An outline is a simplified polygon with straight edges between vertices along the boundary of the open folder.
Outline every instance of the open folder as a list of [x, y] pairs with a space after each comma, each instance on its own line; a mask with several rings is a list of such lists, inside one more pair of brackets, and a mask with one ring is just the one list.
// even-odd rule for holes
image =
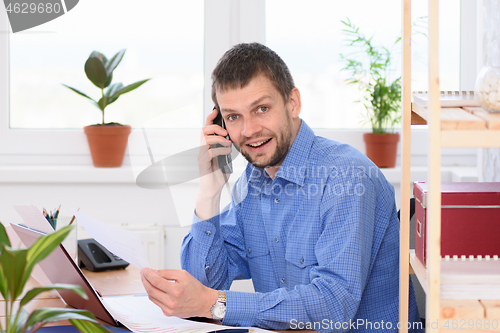
[[[47, 276], [52, 284], [61, 283], [79, 285], [85, 290], [88, 300], [82, 298], [73, 292], [69, 291], [59, 291], [61, 297], [66, 304], [75, 308], [89, 310], [98, 318], [110, 324], [117, 326], [124, 326], [134, 332], [163, 332], [174, 333], [187, 330], [191, 333], [204, 333], [228, 330], [233, 331], [232, 327], [208, 323], [196, 322], [175, 317], [168, 317], [163, 314], [160, 308], [150, 301], [147, 295], [136, 295], [101, 297], [90, 283], [62, 245], [60, 245], [47, 257], [38, 264]], [[26, 247], [31, 246], [44, 233], [21, 225], [11, 224], [13, 228]], [[268, 331], [252, 328], [255, 333]], [[244, 327], [237, 330], [245, 331]]]

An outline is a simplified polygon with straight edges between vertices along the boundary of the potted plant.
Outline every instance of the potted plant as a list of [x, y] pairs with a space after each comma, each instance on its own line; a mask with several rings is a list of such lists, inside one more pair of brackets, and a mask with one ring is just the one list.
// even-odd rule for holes
[[28, 332], [33, 333], [46, 324], [63, 320], [67, 320], [81, 332], [110, 332], [97, 321], [91, 312], [84, 310], [68, 308], [38, 308], [29, 314], [25, 307], [33, 298], [43, 292], [51, 290], [69, 290], [73, 291], [83, 298], [87, 299], [85, 292], [80, 286], [64, 284], [58, 284], [49, 286], [33, 288], [24, 294], [23, 298], [19, 302], [18, 298], [22, 295], [25, 284], [29, 278], [34, 265], [44, 259], [58, 246], [71, 230], [72, 226], [68, 226], [56, 232], [41, 237], [27, 249], [13, 249], [3, 224], [0, 223], [0, 291], [5, 301], [5, 328], [0, 323], [0, 331], [7, 333], [23, 333]]
[[122, 165], [128, 138], [131, 131], [130, 126], [112, 122], [107, 124], [104, 117], [105, 113], [105, 108], [116, 101], [121, 95], [129, 92], [137, 88], [150, 79], [142, 80], [125, 86], [121, 83], [115, 83], [111, 84], [113, 77], [113, 72], [122, 60], [126, 50], [124, 49], [115, 54], [109, 61], [101, 52], [93, 51], [90, 55], [85, 64], [84, 69], [87, 76], [90, 81], [101, 90], [101, 98], [97, 101], [80, 91], [72, 87], [62, 84], [66, 87], [80, 95], [92, 101], [95, 106], [101, 110], [102, 116], [102, 123], [83, 127], [88, 141], [94, 166], [99, 167], [118, 167]]
[[[396, 162], [397, 147], [399, 140], [399, 134], [394, 132], [394, 126], [400, 122], [401, 116], [400, 112], [401, 106], [401, 76], [391, 79], [391, 51], [384, 46], [378, 47], [372, 44], [372, 38], [367, 38], [360, 32], [358, 28], [348, 20], [341, 22], [346, 26], [343, 30], [349, 47], [354, 47], [355, 51], [348, 56], [340, 55], [347, 64], [341, 69], [351, 73], [352, 77], [346, 80], [350, 84], [356, 85], [361, 93], [361, 97], [354, 102], [362, 103], [367, 111], [365, 115], [372, 128], [372, 133], [364, 133], [364, 139], [366, 146], [366, 155], [379, 167], [394, 167]], [[399, 43], [399, 37], [394, 44]]]

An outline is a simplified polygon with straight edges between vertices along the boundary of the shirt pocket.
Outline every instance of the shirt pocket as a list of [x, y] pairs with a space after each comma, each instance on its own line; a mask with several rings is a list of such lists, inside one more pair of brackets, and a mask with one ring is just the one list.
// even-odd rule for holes
[[269, 248], [265, 247], [266, 248], [260, 247], [253, 248], [251, 247], [247, 247], [246, 252], [247, 250], [247, 257], [250, 259], [252, 259], [267, 255], [271, 252], [270, 251]]
[[254, 247], [254, 248], [247, 246], [246, 250], [247, 254], [248, 264], [255, 291], [258, 292], [268, 292], [274, 290], [270, 288], [269, 283], [273, 275], [271, 269], [272, 265], [270, 257], [270, 251], [264, 243], [265, 248], [263, 247]]
[[310, 283], [310, 272], [311, 268], [318, 265], [318, 262], [314, 253], [313, 249], [308, 249], [306, 244], [298, 242], [294, 242], [292, 243], [288, 243], [286, 249], [285, 258], [287, 266], [287, 274], [289, 282], [293, 285], [302, 284], [306, 284]]

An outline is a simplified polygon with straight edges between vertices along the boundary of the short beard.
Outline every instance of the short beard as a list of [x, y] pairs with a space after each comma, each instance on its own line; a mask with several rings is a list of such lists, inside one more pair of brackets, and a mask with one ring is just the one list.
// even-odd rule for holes
[[285, 158], [290, 148], [291, 142], [292, 132], [291, 123], [289, 122], [286, 127], [285, 132], [282, 132], [278, 140], [276, 136], [277, 144], [276, 149], [274, 153], [268, 161], [258, 162], [254, 161], [248, 153], [244, 151], [239, 147], [237, 148], [242, 154], [249, 163], [256, 167], [261, 168], [266, 168], [273, 167], [282, 162]]

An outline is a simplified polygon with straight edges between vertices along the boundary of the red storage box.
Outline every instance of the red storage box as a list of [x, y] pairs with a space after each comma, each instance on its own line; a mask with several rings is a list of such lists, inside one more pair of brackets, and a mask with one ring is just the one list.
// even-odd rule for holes
[[[466, 256], [467, 260], [471, 255], [475, 258], [489, 256], [500, 256], [500, 182], [456, 182], [452, 183], [441, 183], [441, 257]], [[414, 182], [415, 208], [415, 253], [421, 262], [426, 266], [426, 233], [428, 197], [428, 185], [423, 182]]]

